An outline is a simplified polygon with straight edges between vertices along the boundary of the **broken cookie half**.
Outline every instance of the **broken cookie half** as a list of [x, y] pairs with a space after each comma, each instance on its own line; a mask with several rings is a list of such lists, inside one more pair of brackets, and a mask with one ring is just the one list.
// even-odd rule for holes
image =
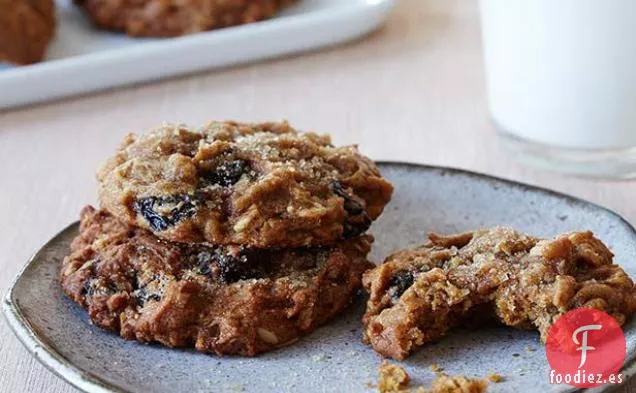
[[592, 308], [601, 310], [612, 316], [621, 326], [636, 310], [636, 292], [633, 281], [620, 266], [613, 264], [613, 255], [607, 247], [589, 231], [564, 234], [549, 240], [541, 239], [506, 228], [490, 229], [448, 236], [431, 235], [424, 245], [412, 249], [399, 251], [387, 258], [383, 264], [365, 273], [362, 283], [370, 295], [363, 321], [365, 327], [364, 340], [380, 354], [397, 359], [404, 359], [415, 349], [444, 335], [450, 328], [470, 322], [471, 327], [481, 322], [495, 321], [508, 326], [527, 329], [538, 329], [544, 342], [551, 326], [563, 314], [577, 308]]

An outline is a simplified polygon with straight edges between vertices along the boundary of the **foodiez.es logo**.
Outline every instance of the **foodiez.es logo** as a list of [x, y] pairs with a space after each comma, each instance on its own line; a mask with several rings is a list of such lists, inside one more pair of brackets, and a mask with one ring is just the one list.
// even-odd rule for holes
[[626, 345], [624, 335], [618, 323], [609, 315], [599, 310], [583, 308], [571, 311], [559, 318], [552, 326], [548, 333], [546, 344], [546, 353], [551, 369], [549, 375], [550, 383], [557, 384], [565, 383], [580, 388], [587, 388], [599, 386], [605, 384], [619, 384], [623, 382], [623, 375], [619, 373], [626, 356]]

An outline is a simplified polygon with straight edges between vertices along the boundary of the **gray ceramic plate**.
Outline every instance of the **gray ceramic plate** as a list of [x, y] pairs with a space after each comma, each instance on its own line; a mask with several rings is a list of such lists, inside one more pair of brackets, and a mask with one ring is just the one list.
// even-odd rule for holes
[[[26, 347], [49, 369], [75, 386], [89, 392], [129, 391], [142, 392], [370, 392], [381, 360], [372, 350], [361, 343], [360, 319], [364, 300], [360, 298], [348, 313], [291, 346], [256, 358], [218, 357], [126, 341], [90, 325], [83, 310], [63, 296], [56, 281], [59, 264], [78, 228], [75, 223], [64, 230], [37, 252], [16, 280], [5, 300], [4, 310], [10, 324]], [[538, 235], [545, 236], [588, 227], [610, 245], [620, 263], [632, 276], [636, 276], [636, 232], [626, 221], [608, 210], [584, 201], [541, 189], [454, 169], [388, 163], [382, 165], [383, 172], [395, 185], [394, 199], [371, 230], [377, 238], [371, 259], [377, 262], [396, 249], [421, 243], [429, 231], [449, 233], [497, 225], [507, 225]], [[434, 377], [428, 366], [436, 362], [449, 373], [477, 376], [496, 371], [506, 377], [503, 383], [491, 385], [491, 392], [523, 391], [550, 392], [570, 391], [571, 387], [549, 385], [544, 347], [539, 342], [537, 333], [493, 326], [476, 331], [455, 331], [438, 343], [427, 346], [403, 363], [418, 383], [428, 383]], [[629, 365], [636, 349], [636, 327], [633, 321], [625, 327]]]

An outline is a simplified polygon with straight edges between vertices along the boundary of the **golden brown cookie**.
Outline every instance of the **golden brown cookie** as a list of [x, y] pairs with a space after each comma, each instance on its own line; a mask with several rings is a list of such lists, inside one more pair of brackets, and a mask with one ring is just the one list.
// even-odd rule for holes
[[354, 238], [330, 247], [274, 250], [252, 250], [237, 246], [223, 247], [172, 243], [160, 240], [147, 231], [122, 223], [106, 212], [87, 207], [82, 212], [80, 234], [72, 243], [71, 253], [62, 263], [60, 279], [64, 292], [88, 311], [89, 317], [95, 325], [117, 332], [126, 339], [160, 343], [170, 347], [194, 347], [200, 351], [221, 354], [253, 355], [288, 344], [326, 322], [347, 307], [360, 288], [362, 272], [372, 266], [366, 259], [372, 239], [370, 235]]
[[559, 317], [571, 310], [583, 307], [599, 309], [609, 314], [621, 325], [636, 311], [636, 290], [630, 277], [617, 265], [612, 262], [613, 256], [606, 246], [590, 232], [575, 232], [559, 236], [551, 240], [543, 240], [504, 227], [449, 236], [430, 235], [429, 242], [417, 248], [398, 252], [387, 258], [383, 264], [364, 274], [363, 283], [370, 296], [363, 321], [365, 325], [365, 339], [379, 354], [403, 360], [416, 348], [439, 338], [452, 327], [467, 322], [472, 325], [481, 321], [495, 320], [505, 325], [521, 328], [538, 329], [544, 342], [551, 326]]
[[53, 0], [0, 0], [0, 63], [5, 62], [21, 65], [31, 64], [40, 61], [43, 57], [50, 41], [54, 35], [55, 27], [55, 12]]
[[82, 8], [96, 25], [105, 29], [123, 31], [132, 36], [177, 36], [236, 25], [250, 23], [271, 18], [284, 7], [295, 2], [297, 0], [74, 0], [75, 4]]
[[309, 245], [331, 244], [364, 233], [374, 219], [378, 217], [390, 199], [393, 189], [372, 161], [360, 154], [355, 146], [334, 147], [328, 136], [298, 132], [286, 123], [245, 124], [230, 122], [213, 122], [199, 129], [175, 125], [165, 125], [140, 136], [128, 135], [115, 156], [107, 161], [98, 172], [99, 192], [102, 207], [121, 220], [148, 229], [162, 239], [180, 242], [208, 242], [221, 245], [238, 244], [256, 247], [297, 247]]

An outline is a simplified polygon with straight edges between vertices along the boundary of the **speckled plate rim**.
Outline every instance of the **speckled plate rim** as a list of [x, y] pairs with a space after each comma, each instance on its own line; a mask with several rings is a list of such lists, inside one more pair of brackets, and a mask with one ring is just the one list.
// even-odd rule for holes
[[51, 372], [80, 390], [90, 393], [129, 393], [91, 373], [83, 371], [74, 365], [38, 335], [20, 309], [19, 302], [15, 293], [15, 289], [24, 272], [31, 268], [43, 250], [50, 244], [55, 242], [67, 232], [78, 229], [80, 222], [74, 222], [65, 228], [48, 241], [35, 253], [31, 257], [25, 266], [15, 277], [3, 301], [3, 313], [10, 327], [20, 341], [33, 356]]
[[[59, 232], [30, 257], [26, 264], [16, 276], [9, 288], [3, 302], [3, 313], [10, 327], [19, 340], [32, 355], [51, 372], [73, 386], [87, 393], [132, 393], [106, 381], [97, 375], [83, 371], [74, 365], [38, 335], [22, 312], [15, 291], [16, 286], [26, 271], [37, 261], [39, 256], [48, 245], [55, 242], [67, 232], [78, 228], [79, 222], [74, 222]], [[614, 211], [583, 199], [545, 188], [477, 172], [457, 168], [404, 162], [384, 161], [377, 161], [380, 167], [385, 166], [417, 168], [426, 171], [438, 171], [442, 173], [449, 173], [492, 183], [498, 183], [506, 186], [523, 190], [536, 192], [580, 204], [584, 204], [606, 212], [618, 220], [636, 236], [636, 229], [625, 219]], [[626, 376], [625, 381], [631, 378], [636, 372], [636, 352], [627, 356], [622, 372]], [[591, 389], [573, 390], [580, 392], [584, 391], [595, 392], [614, 390], [617, 386], [606, 385]]]

